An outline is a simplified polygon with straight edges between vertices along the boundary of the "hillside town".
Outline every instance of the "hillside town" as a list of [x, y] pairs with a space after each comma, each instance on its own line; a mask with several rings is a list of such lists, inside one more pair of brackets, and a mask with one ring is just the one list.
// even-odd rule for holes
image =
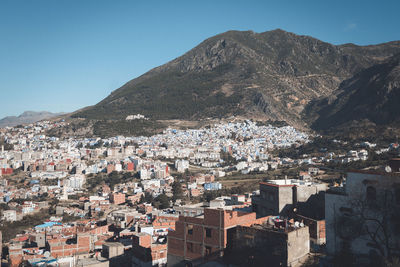
[[[230, 263], [236, 266], [264, 266], [265, 261], [271, 266], [306, 266], [319, 255], [327, 255], [319, 261], [331, 262], [343, 260], [334, 257], [349, 246], [356, 246], [360, 262], [397, 255], [399, 243], [393, 223], [385, 221], [387, 230], [394, 235], [385, 235], [385, 242], [370, 237], [368, 232], [357, 232], [357, 225], [368, 225], [370, 230], [376, 222], [363, 213], [372, 200], [380, 208], [383, 193], [391, 192], [390, 206], [386, 201], [377, 220], [391, 216], [400, 202], [400, 193], [397, 181], [400, 177], [400, 159], [391, 159], [379, 168], [345, 172], [330, 170], [331, 166], [337, 166], [370, 160], [371, 154], [382, 155], [390, 151], [398, 155], [399, 145], [395, 142], [384, 148], [367, 141], [351, 145], [352, 149], [338, 153], [322, 147], [317, 155], [304, 154], [299, 157], [280, 157], [277, 151], [309, 145], [318, 137], [297, 130], [290, 126], [277, 127], [248, 120], [211, 125], [200, 129], [165, 129], [163, 133], [147, 137], [80, 138], [76, 137], [62, 138], [48, 135], [49, 129], [66, 127], [68, 122], [60, 120], [39, 122], [27, 125], [0, 129], [0, 193], [2, 241], [3, 249], [2, 262], [10, 266], [186, 266], [225, 266]], [[135, 115], [129, 120], [144, 119]], [[342, 228], [337, 227], [337, 221], [341, 221]], [[334, 143], [346, 143], [335, 139]]]

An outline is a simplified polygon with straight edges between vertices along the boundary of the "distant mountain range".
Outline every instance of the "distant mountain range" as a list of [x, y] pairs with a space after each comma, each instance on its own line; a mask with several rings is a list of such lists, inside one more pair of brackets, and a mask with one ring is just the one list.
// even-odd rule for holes
[[191, 120], [201, 120], [207, 118], [225, 118], [238, 115], [249, 118], [285, 121], [291, 125], [305, 128], [324, 129], [353, 120], [365, 119], [380, 123], [390, 123], [397, 119], [399, 112], [399, 79], [398, 56], [400, 52], [400, 40], [377, 45], [361, 46], [351, 44], [333, 45], [308, 36], [301, 36], [278, 29], [262, 33], [255, 33], [251, 31], [229, 31], [210, 38], [206, 40], [185, 54], [130, 81], [97, 104], [75, 112], [71, 117], [95, 120], [123, 120], [128, 115], [140, 113], [153, 120], [168, 120], [172, 119]]
[[64, 114], [66, 113], [53, 113], [45, 111], [38, 112], [32, 111], [26, 111], [21, 114], [22, 115], [16, 116], [9, 116], [2, 119], [0, 119], [0, 128], [3, 128], [9, 126], [16, 126], [22, 124], [27, 124], [36, 122], [42, 120], [56, 117]]

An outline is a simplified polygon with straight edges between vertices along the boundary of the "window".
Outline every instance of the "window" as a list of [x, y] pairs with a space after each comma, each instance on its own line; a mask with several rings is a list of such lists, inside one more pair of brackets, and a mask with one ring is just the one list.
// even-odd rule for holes
[[207, 246], [205, 248], [205, 255], [210, 255], [212, 250], [211, 247]]
[[351, 216], [353, 214], [353, 210], [352, 208], [344, 207], [340, 207], [340, 209], [339, 209], [343, 214], [347, 216]]
[[190, 235], [194, 234], [193, 233], [193, 225], [189, 225], [191, 224], [187, 225], [187, 233]]
[[210, 228], [205, 228], [206, 236], [207, 237], [212, 237], [212, 229]]

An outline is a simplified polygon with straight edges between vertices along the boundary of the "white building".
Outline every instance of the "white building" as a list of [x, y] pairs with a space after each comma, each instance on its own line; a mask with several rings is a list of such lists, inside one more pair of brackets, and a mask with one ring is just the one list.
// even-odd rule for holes
[[189, 168], [189, 161], [185, 160], [176, 160], [175, 163], [175, 168], [176, 168], [178, 172], [183, 173]]
[[84, 175], [76, 175], [72, 176], [66, 180], [66, 186], [76, 189], [82, 189], [84, 184], [85, 184], [86, 180]]
[[146, 180], [151, 178], [151, 174], [152, 172], [146, 169], [141, 169], [140, 172], [140, 179], [142, 180]]
[[[389, 248], [399, 246], [400, 234], [396, 229], [396, 222], [394, 221], [400, 209], [400, 172], [382, 173], [376, 173], [364, 171], [357, 171], [347, 173], [347, 178], [345, 186], [332, 188], [326, 193], [325, 200], [326, 230], [326, 247], [328, 255], [335, 255], [339, 254], [344, 250], [357, 255], [357, 259], [369, 260], [373, 257], [381, 257], [383, 252], [385, 258], [390, 253], [396, 253]], [[399, 171], [400, 159], [392, 160], [390, 165], [391, 169]], [[386, 228], [385, 232], [381, 230]]]

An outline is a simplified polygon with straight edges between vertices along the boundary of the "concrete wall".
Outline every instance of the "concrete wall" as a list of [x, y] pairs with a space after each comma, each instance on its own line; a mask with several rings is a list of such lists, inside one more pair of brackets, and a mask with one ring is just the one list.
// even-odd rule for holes
[[179, 256], [173, 255], [169, 253], [168, 252], [167, 261], [168, 267], [172, 266], [173, 267], [181, 267], [185, 266], [184, 262], [184, 258]]
[[314, 243], [318, 245], [321, 245], [326, 243], [326, 226], [325, 228], [326, 223], [325, 220], [317, 220], [303, 216], [296, 214], [295, 220], [301, 222], [302, 222], [309, 227], [309, 232], [310, 240]]
[[336, 222], [338, 218], [337, 214], [340, 214], [339, 208], [346, 204], [347, 200], [347, 196], [338, 194], [327, 193], [325, 196], [325, 209], [326, 231], [326, 248], [328, 255], [333, 255], [340, 249], [341, 245], [341, 241], [336, 230]]
[[306, 186], [296, 186], [296, 190], [295, 188], [296, 193], [296, 197], [295, 201], [298, 202], [306, 202], [312, 195], [316, 194], [321, 191], [326, 191], [327, 189], [327, 184], [312, 184], [314, 185]]
[[279, 187], [277, 186], [269, 186], [264, 184], [260, 184], [260, 196], [257, 211], [259, 215], [260, 216], [277, 215], [279, 212]]
[[279, 208], [278, 213], [274, 214], [275, 215], [282, 214], [286, 214], [292, 210], [293, 210], [293, 206], [294, 202], [293, 194], [295, 189], [295, 187], [280, 186], [279, 189]]
[[307, 257], [310, 251], [309, 232], [309, 227], [303, 227], [295, 230], [287, 234], [287, 247], [288, 245], [287, 254], [287, 266], [301, 266], [301, 262]]
[[[395, 198], [388, 204], [393, 205], [393, 210], [400, 208], [396, 201], [396, 188], [400, 187], [400, 181], [399, 183], [400, 174], [394, 174], [390, 173], [385, 175], [369, 173], [369, 172], [349, 172], [343, 194], [336, 194], [332, 192], [326, 194], [325, 208], [326, 224], [326, 246], [328, 254], [333, 255], [341, 251], [345, 240], [347, 240], [353, 253], [357, 255], [367, 255], [373, 248], [369, 245], [371, 238], [363, 232], [358, 231], [361, 226], [358, 219], [354, 216], [353, 211], [356, 213], [360, 210], [361, 205], [367, 205], [367, 187], [373, 187], [376, 191], [376, 200], [373, 200], [374, 208], [368, 208], [369, 216], [377, 218], [381, 216], [379, 205], [386, 202], [382, 201], [387, 195]], [[390, 233], [391, 238], [394, 233], [394, 231]], [[370, 229], [377, 227], [371, 225]], [[389, 224], [389, 229], [394, 226]], [[348, 234], [352, 237], [347, 237]], [[396, 237], [393, 239], [399, 239]]]
[[119, 256], [124, 254], [124, 245], [120, 243], [116, 242], [108, 242], [102, 245], [102, 251], [103, 257], [107, 258], [111, 258]]
[[308, 227], [303, 227], [288, 233], [281, 231], [259, 227], [251, 227], [237, 226], [235, 237], [232, 241], [232, 250], [228, 254], [229, 260], [233, 263], [241, 266], [249, 264], [246, 260], [249, 256], [254, 258], [253, 265], [257, 266], [265, 264], [267, 261], [269, 266], [300, 266], [300, 261], [307, 257], [310, 250], [309, 240]]

